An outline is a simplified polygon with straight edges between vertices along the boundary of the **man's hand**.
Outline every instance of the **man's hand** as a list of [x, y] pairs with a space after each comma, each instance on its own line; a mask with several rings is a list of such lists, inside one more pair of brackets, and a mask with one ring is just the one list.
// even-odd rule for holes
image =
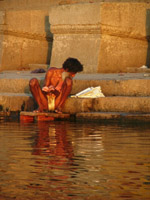
[[51, 92], [55, 90], [54, 86], [50, 85], [49, 87], [45, 86], [41, 89], [43, 90], [41, 91], [48, 92], [46, 93]]

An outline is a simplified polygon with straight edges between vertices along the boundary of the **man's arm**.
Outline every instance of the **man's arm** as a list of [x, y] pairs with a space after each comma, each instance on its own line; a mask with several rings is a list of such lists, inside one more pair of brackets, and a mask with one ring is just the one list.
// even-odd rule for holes
[[50, 91], [54, 90], [54, 88], [51, 84], [51, 79], [53, 75], [54, 71], [54, 68], [50, 68], [47, 72], [45, 76], [44, 85], [45, 86], [41, 89], [46, 92], [50, 92]]
[[50, 68], [47, 72], [45, 76], [44, 85], [45, 86], [49, 87], [51, 84], [51, 79], [53, 75], [54, 71], [54, 68]]
[[72, 79], [73, 78], [67, 77], [65, 80], [65, 84], [62, 89], [60, 97], [58, 97], [58, 100], [56, 97], [56, 111], [61, 111], [64, 104], [67, 98], [71, 91], [73, 82]]

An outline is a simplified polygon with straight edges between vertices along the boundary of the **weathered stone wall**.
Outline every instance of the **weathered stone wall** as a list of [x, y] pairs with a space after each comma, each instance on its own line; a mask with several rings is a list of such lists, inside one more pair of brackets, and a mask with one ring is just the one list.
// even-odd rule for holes
[[55, 5], [75, 4], [78, 3], [88, 3], [105, 2], [128, 2], [132, 3], [135, 2], [144, 3], [150, 2], [150, 0], [0, 0], [0, 10], [17, 10], [19, 9], [24, 10], [28, 9], [26, 10], [32, 9], [30, 10], [41, 9], [45, 9], [47, 10], [50, 6]]
[[150, 3], [103, 3], [100, 7], [100, 19], [101, 39], [100, 46], [99, 59], [98, 72], [111, 72], [128, 71], [128, 68], [137, 68], [143, 66], [141, 65], [146, 65], [150, 68], [150, 49], [149, 51], [150, 42], [148, 38], [150, 38]]
[[84, 73], [90, 73], [96, 72], [96, 68], [98, 64], [99, 53], [100, 47], [100, 17], [99, 19], [100, 13], [100, 4], [95, 3], [91, 4], [87, 3], [85, 4], [79, 4], [69, 5], [55, 6], [50, 8], [49, 17], [50, 22], [51, 26], [51, 30], [54, 36], [52, 56], [51, 59], [51, 66], [59, 67], [67, 57], [75, 57], [79, 59], [84, 65]]
[[62, 63], [68, 56], [77, 57], [84, 65], [84, 73], [95, 73], [126, 72], [130, 68], [137, 68], [143, 65], [146, 65], [150, 67], [150, 45], [149, 41], [150, 35], [150, 0], [64, 0], [0, 0], [0, 70], [28, 69], [29, 64], [51, 64], [51, 66], [61, 67]]
[[147, 64], [150, 68], [150, 55], [148, 38], [150, 37], [150, 3], [94, 3], [92, 4], [86, 3], [84, 4], [80, 4], [56, 6], [51, 7], [50, 10], [49, 18], [51, 26], [51, 30], [54, 35], [53, 47], [51, 65], [59, 67], [65, 58], [70, 56], [78, 58], [84, 65], [84, 73], [96, 73], [123, 72], [127, 72], [131, 68], [137, 68]]
[[52, 45], [52, 35], [50, 32], [49, 16], [48, 11], [42, 10], [29, 10], [23, 11], [17, 10], [19, 11], [0, 11], [0, 49], [0, 70], [6, 70], [28, 68], [29, 64], [35, 63], [40, 64], [45, 64], [50, 62], [50, 58]]

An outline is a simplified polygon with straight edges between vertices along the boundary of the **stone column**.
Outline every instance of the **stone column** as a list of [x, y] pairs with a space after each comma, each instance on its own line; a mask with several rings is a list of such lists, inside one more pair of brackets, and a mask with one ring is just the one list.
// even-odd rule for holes
[[53, 41], [53, 45], [51, 61], [50, 67], [61, 67], [63, 62], [69, 57], [74, 57], [80, 60], [84, 67], [84, 73], [93, 73], [97, 72], [97, 67], [99, 62], [100, 40], [100, 3], [82, 3], [80, 4], [68, 5], [54, 6], [50, 8], [49, 19], [51, 27], [51, 31], [53, 34], [54, 39]]

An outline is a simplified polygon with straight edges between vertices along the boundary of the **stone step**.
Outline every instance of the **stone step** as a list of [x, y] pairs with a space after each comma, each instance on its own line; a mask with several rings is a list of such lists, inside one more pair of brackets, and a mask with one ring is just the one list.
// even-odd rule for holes
[[[75, 78], [73, 80], [73, 87], [71, 93], [71, 94], [75, 94], [89, 87], [92, 87], [101, 86], [102, 91], [105, 96], [150, 96], [150, 74], [148, 73], [128, 73], [124, 74], [77, 74]], [[45, 74], [46, 73], [38, 73], [34, 74], [29, 71], [8, 71], [0, 73], [0, 93], [10, 93], [8, 92], [15, 93], [30, 93], [29, 88], [29, 80], [34, 77], [36, 77], [39, 81], [42, 87]]]
[[[64, 106], [63, 111], [63, 112], [67, 113], [74, 114], [82, 112], [100, 112], [98, 111], [105, 112], [119, 112], [138, 113], [136, 112], [143, 113], [150, 113], [150, 97], [129, 97], [118, 96], [114, 97], [110, 97], [92, 98], [68, 98]], [[35, 107], [34, 101], [31, 95], [30, 94], [16, 93], [0, 93], [0, 110], [3, 111], [32, 111]]]
[[120, 76], [116, 74], [107, 74], [95, 75], [95, 76], [91, 74], [92, 75], [87, 75], [87, 74], [84, 76], [79, 74], [74, 80], [73, 84], [72, 93], [75, 94], [85, 89], [85, 88], [92, 87], [101, 86], [102, 91], [105, 96], [150, 96], [150, 88], [149, 86], [150, 82], [150, 78], [149, 74], [130, 74], [131, 75], [126, 74], [122, 76], [120, 74]]
[[115, 122], [113, 121], [126, 122], [135, 122], [139, 123], [144, 122], [150, 122], [150, 114], [148, 113], [134, 113], [112, 112], [81, 112], [76, 114], [76, 120], [79, 121], [109, 121]]
[[38, 79], [41, 84], [42, 85], [45, 75], [45, 73], [41, 73], [35, 74], [30, 72], [32, 71], [5, 71], [0, 73], [0, 85], [1, 85], [0, 89], [0, 93], [30, 93], [29, 88], [29, 80], [35, 77]]
[[34, 101], [31, 94], [19, 93], [0, 93], [0, 111], [20, 111], [25, 110], [29, 111], [34, 109]]
[[139, 97], [121, 96], [109, 96], [111, 97], [92, 98], [68, 98], [65, 104], [64, 108], [64, 112], [70, 113], [71, 114], [83, 112], [100, 112], [98, 111], [105, 112], [119, 112], [138, 113], [136, 112], [145, 113], [150, 113], [150, 97]]

